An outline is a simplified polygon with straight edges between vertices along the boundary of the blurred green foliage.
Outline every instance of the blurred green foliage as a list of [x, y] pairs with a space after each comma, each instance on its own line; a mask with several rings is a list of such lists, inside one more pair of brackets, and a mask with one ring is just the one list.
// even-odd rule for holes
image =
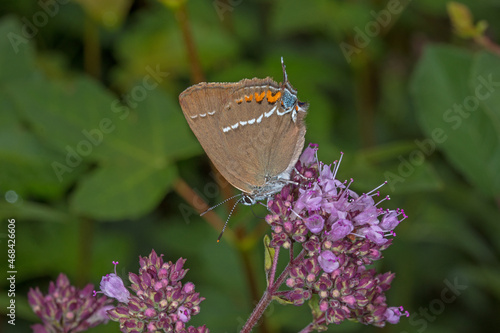
[[[8, 325], [3, 314], [2, 332], [26, 332], [37, 319], [25, 301], [28, 288], [38, 286], [46, 293], [48, 282], [64, 271], [74, 284], [99, 283], [100, 277], [112, 270], [111, 260], [120, 260], [119, 274], [137, 270], [139, 255], [147, 256], [152, 248], [169, 260], [187, 257], [188, 277], [205, 298], [200, 315], [193, 317], [192, 325], [206, 324], [212, 332], [234, 332], [240, 329], [265, 287], [263, 237], [268, 231], [263, 220], [255, 218], [248, 207], [239, 207], [229, 223], [235, 237], [228, 233], [218, 245], [215, 241], [219, 231], [200, 218], [178, 185], [183, 181], [212, 205], [223, 200], [205, 155], [188, 127], [177, 101], [178, 94], [199, 79], [230, 82], [246, 78], [270, 76], [281, 80], [280, 56], [284, 57], [290, 81], [298, 90], [300, 99], [310, 103], [306, 141], [320, 144], [319, 159], [331, 163], [345, 151], [339, 178], [354, 178], [354, 190], [365, 193], [385, 180], [390, 180], [381, 192], [392, 197], [383, 207], [403, 207], [410, 218], [399, 226], [394, 244], [387, 250], [379, 268], [397, 273], [388, 297], [388, 305], [404, 305], [413, 315], [381, 330], [349, 322], [329, 329], [333, 332], [498, 332], [500, 299], [500, 55], [497, 44], [500, 40], [500, 5], [497, 0], [460, 1], [466, 7], [449, 7], [457, 36], [448, 17], [447, 1], [222, 0], [198, 1], [102, 1], [22, 0], [0, 3], [0, 209], [2, 236], [6, 233], [7, 219], [16, 218], [16, 327]], [[272, 304], [256, 332], [297, 332], [310, 322], [309, 309]], [[92, 332], [118, 332], [118, 326], [111, 323]], [[9, 298], [3, 292], [0, 296], [1, 312], [5, 313]], [[224, 205], [215, 210], [224, 221], [228, 207]], [[2, 246], [2, 269], [8, 251]], [[0, 289], [8, 290], [5, 278]], [[256, 216], [266, 212], [256, 207]]]

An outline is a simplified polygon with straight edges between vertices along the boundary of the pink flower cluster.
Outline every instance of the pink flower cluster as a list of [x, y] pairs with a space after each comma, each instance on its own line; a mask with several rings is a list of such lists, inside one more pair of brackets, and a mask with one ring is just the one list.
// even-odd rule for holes
[[82, 289], [76, 287], [71, 285], [67, 276], [61, 273], [55, 282], [50, 281], [48, 293], [44, 296], [39, 288], [31, 289], [28, 293], [28, 301], [31, 307], [37, 316], [41, 318], [43, 324], [36, 324], [32, 326], [33, 332], [38, 333], [67, 332], [81, 332], [100, 324], [106, 323], [109, 319], [106, 312], [114, 307], [110, 305], [111, 300], [104, 296], [100, 297], [93, 297], [92, 293], [93, 285], [89, 284]]
[[129, 279], [132, 283], [131, 288], [135, 294], [131, 295], [119, 277], [115, 273], [104, 276], [101, 282], [101, 290], [105, 295], [115, 298], [121, 303], [116, 307], [108, 312], [111, 319], [119, 322], [121, 331], [132, 333], [145, 331], [150, 332], [162, 331], [167, 332], [206, 333], [210, 331], [204, 326], [196, 327], [184, 325], [194, 316], [200, 312], [200, 303], [205, 299], [196, 293], [194, 284], [190, 282], [183, 284], [181, 281], [187, 272], [183, 267], [185, 259], [179, 258], [176, 263], [163, 261], [163, 255], [158, 256], [154, 249], [148, 257], [140, 257], [140, 265], [139, 274], [129, 273]]
[[401, 315], [409, 315], [401, 308], [387, 306], [384, 292], [389, 289], [394, 273], [377, 274], [374, 270], [366, 267], [382, 257], [381, 252], [390, 246], [395, 235], [393, 230], [406, 216], [402, 210], [385, 210], [378, 207], [381, 201], [375, 204], [374, 197], [380, 195], [377, 191], [379, 187], [368, 193], [360, 195], [349, 189], [352, 179], [349, 183], [339, 181], [336, 176], [341, 160], [334, 163], [333, 167], [317, 161], [317, 146], [311, 144], [303, 153], [292, 175], [293, 183], [286, 186], [267, 203], [271, 213], [265, 217], [273, 232], [270, 246], [289, 248], [299, 242], [307, 252], [305, 258], [294, 265], [286, 282], [291, 291], [284, 297], [296, 305], [302, 304], [315, 294], [319, 296], [318, 311], [313, 311], [315, 328], [321, 328], [330, 323], [339, 323], [346, 319], [355, 320], [365, 324], [384, 326], [386, 322], [397, 323]]

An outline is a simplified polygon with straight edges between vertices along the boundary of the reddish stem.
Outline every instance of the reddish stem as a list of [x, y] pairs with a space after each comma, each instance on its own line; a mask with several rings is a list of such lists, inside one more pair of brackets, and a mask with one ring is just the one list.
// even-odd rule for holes
[[491, 41], [488, 37], [484, 36], [479, 36], [481, 37], [475, 38], [475, 39], [477, 43], [491, 52], [497, 54], [495, 55], [500, 56], [500, 46]]
[[277, 246], [275, 248], [275, 254], [273, 260], [272, 266], [270, 272], [269, 278], [269, 282], [268, 282], [271, 286], [274, 282], [275, 274], [276, 273], [277, 263], [279, 255], [280, 248], [281, 247]]
[[303, 329], [298, 333], [308, 333], [313, 331], [313, 324], [311, 323], [308, 325]]
[[[300, 254], [294, 259], [290, 261], [278, 278], [274, 283], [270, 280], [269, 284], [266, 290], [254, 310], [241, 330], [240, 333], [249, 333], [259, 320], [267, 307], [272, 300], [273, 296], [277, 295], [279, 287], [283, 284], [289, 273], [292, 268], [296, 263], [301, 261], [306, 255], [306, 251], [302, 250]], [[274, 260], [273, 261], [273, 267], [272, 269], [276, 270], [276, 265], [274, 265]], [[276, 259], [278, 251], [276, 251], [274, 259]], [[271, 272], [270, 275], [275, 276], [275, 272]]]

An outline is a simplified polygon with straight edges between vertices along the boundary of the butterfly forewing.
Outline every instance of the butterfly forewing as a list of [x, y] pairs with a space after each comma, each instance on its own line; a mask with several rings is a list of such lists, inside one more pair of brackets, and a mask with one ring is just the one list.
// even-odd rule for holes
[[273, 144], [268, 153], [266, 169], [269, 175], [279, 175], [284, 172], [289, 174], [295, 165], [302, 151], [304, 145], [306, 128], [304, 122], [305, 112], [298, 113], [296, 122], [292, 121], [289, 113], [280, 117], [285, 117], [290, 121], [280, 121], [277, 117], [270, 120], [276, 124], [276, 130], [272, 131], [274, 135], [271, 141]]
[[235, 157], [240, 163], [238, 176], [248, 182], [249, 178], [253, 181], [252, 186], [263, 186], [268, 180], [281, 174], [295, 164], [301, 151], [304, 141], [305, 128], [302, 118], [298, 122], [293, 122], [290, 114], [284, 114], [280, 97], [280, 86], [271, 79], [261, 79], [245, 80], [242, 88], [235, 90], [229, 99], [225, 111], [222, 116], [223, 126], [226, 144], [229, 148], [228, 154]]
[[184, 114], [191, 128], [214, 165], [226, 180], [239, 189], [254, 197], [264, 197], [282, 187], [286, 178], [298, 159], [304, 143], [305, 128], [304, 119], [306, 111], [294, 113], [297, 117], [292, 117], [291, 108], [283, 109], [282, 99], [285, 93], [285, 84], [280, 85], [270, 78], [260, 79], [255, 78], [250, 80], [246, 79], [236, 83], [201, 83], [185, 90], [179, 97]]
[[220, 126], [221, 118], [224, 107], [231, 93], [237, 85], [237, 83], [200, 83], [185, 90], [179, 97], [181, 106], [186, 119], [190, 127], [214, 165], [226, 180], [239, 189], [246, 192], [250, 190], [241, 182], [235, 180], [233, 169], [237, 169], [238, 163], [227, 155], [228, 148]]

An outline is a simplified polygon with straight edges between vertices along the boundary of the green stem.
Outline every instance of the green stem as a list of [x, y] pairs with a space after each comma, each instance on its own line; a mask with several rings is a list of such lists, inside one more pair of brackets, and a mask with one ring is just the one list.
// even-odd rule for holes
[[191, 80], [193, 83], [197, 83], [205, 81], [204, 75], [201, 66], [198, 55], [192, 35], [189, 23], [187, 8], [185, 2], [176, 10], [176, 17], [179, 24], [187, 51], [187, 54], [190, 65], [191, 71]]
[[367, 58], [360, 62], [358, 67], [355, 68], [356, 92], [358, 104], [357, 107], [357, 116], [359, 124], [359, 136], [361, 139], [362, 148], [368, 148], [375, 145], [375, 134], [374, 130], [375, 114], [375, 104], [376, 94], [373, 90], [374, 84], [377, 80], [375, 71], [371, 63], [371, 59]]
[[101, 54], [99, 36], [99, 28], [96, 22], [87, 14], [85, 18], [84, 31], [83, 41], [84, 55], [84, 68], [86, 73], [97, 79], [100, 79], [101, 73]]

